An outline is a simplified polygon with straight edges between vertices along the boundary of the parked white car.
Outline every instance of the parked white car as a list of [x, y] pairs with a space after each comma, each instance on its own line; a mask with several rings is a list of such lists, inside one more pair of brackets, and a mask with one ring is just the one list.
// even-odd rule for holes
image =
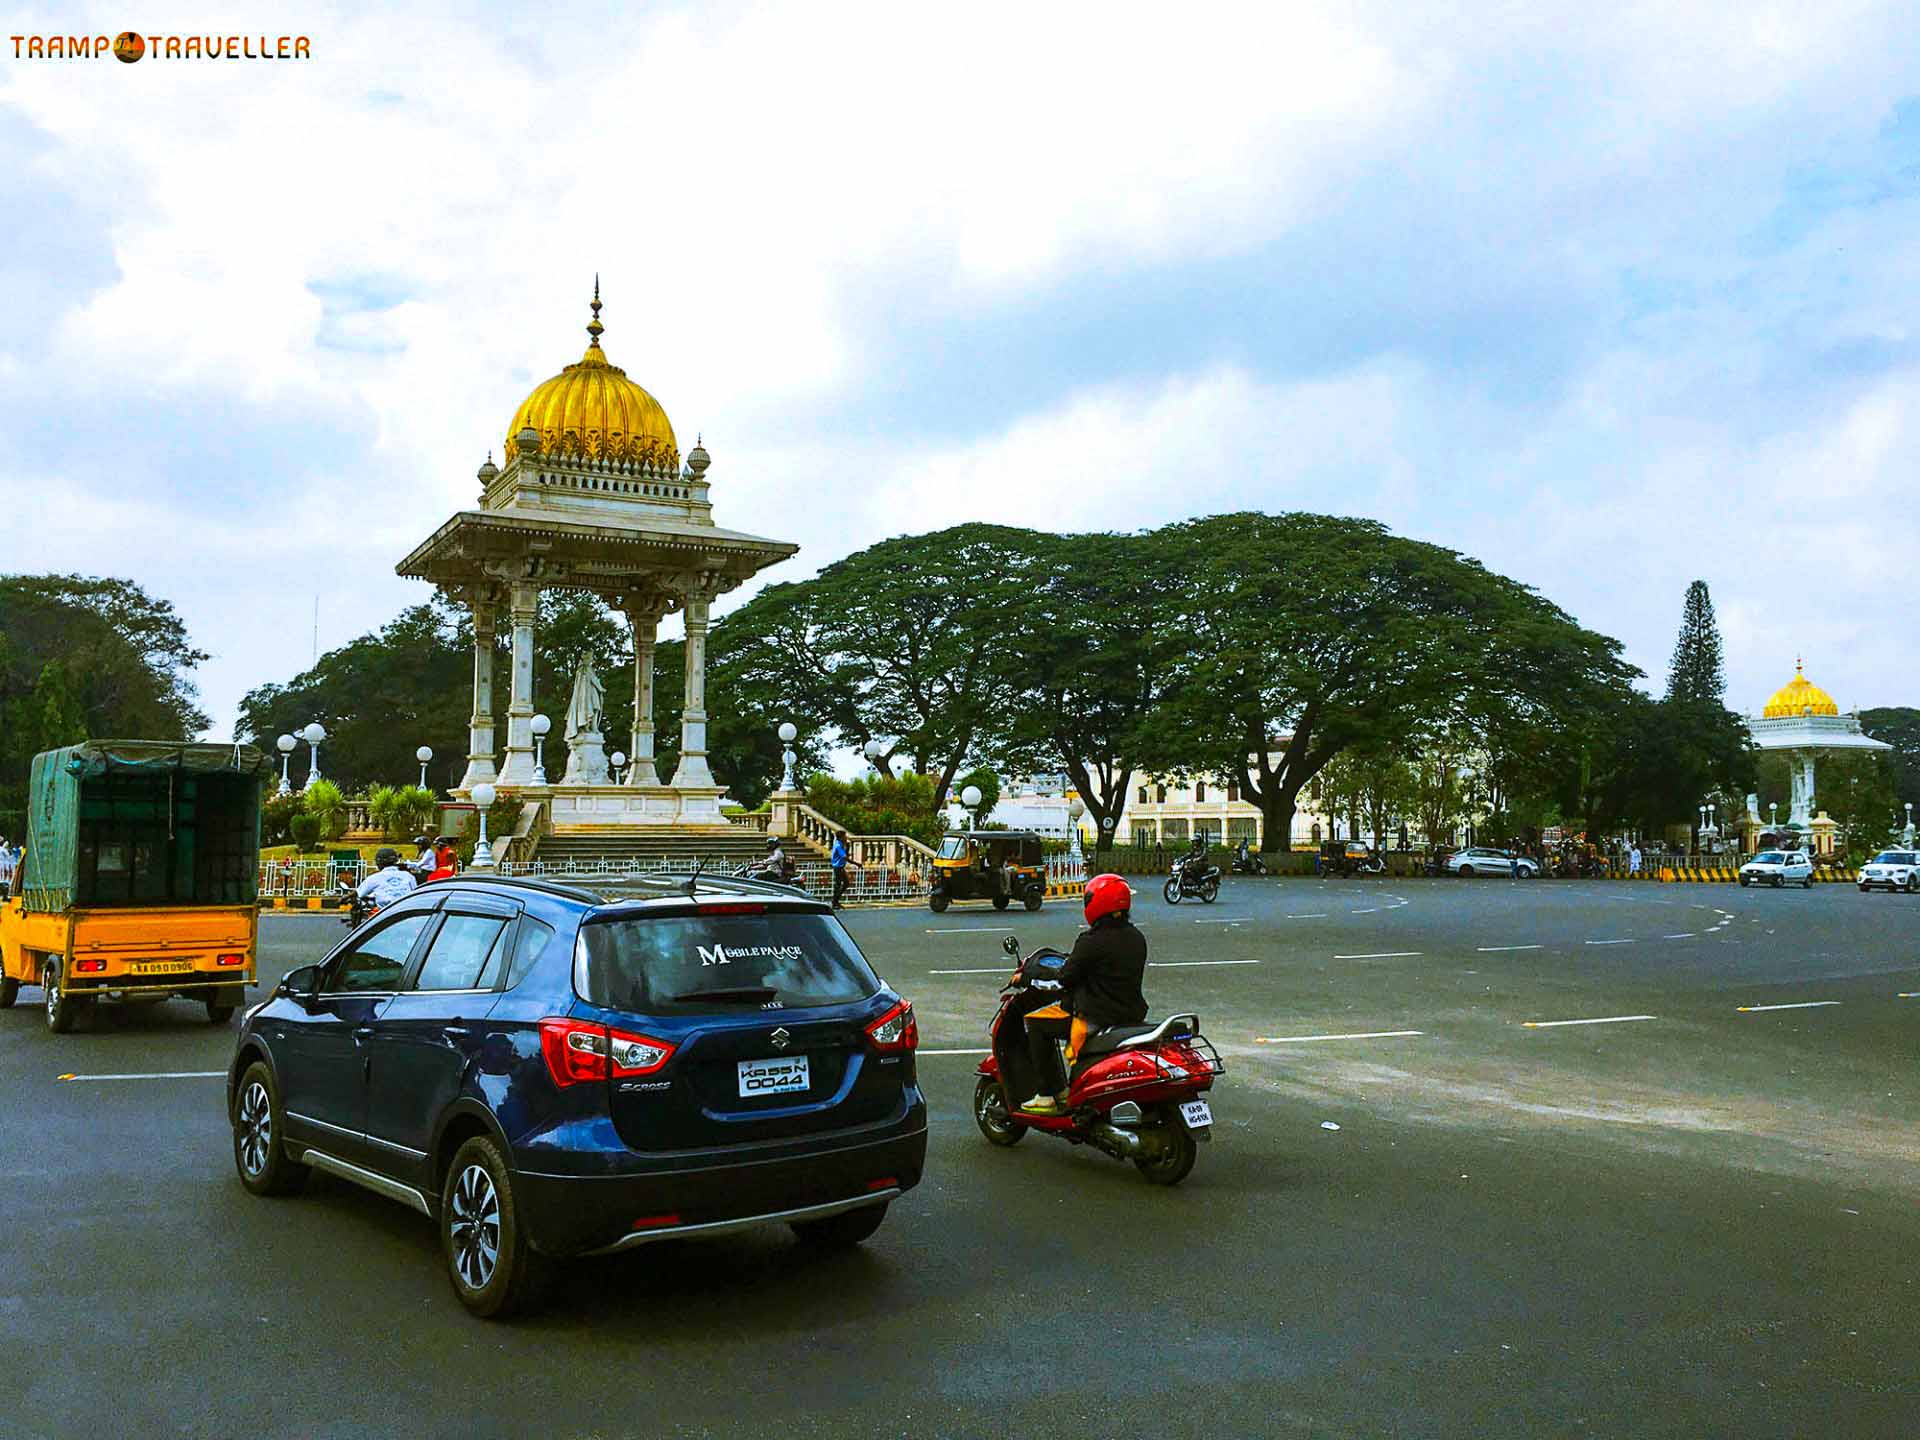
[[1738, 881], [1743, 887], [1752, 884], [1766, 884], [1777, 888], [1785, 884], [1796, 883], [1809, 888], [1813, 882], [1813, 866], [1810, 856], [1804, 852], [1765, 851], [1759, 854], [1740, 868]]
[[1874, 888], [1884, 888], [1890, 891], [1903, 890], [1909, 893], [1920, 893], [1920, 852], [1912, 850], [1886, 850], [1877, 855], [1859, 871], [1858, 887], [1862, 893]]
[[1535, 878], [1539, 872], [1535, 861], [1523, 856], [1518, 858], [1516, 871], [1514, 858], [1509, 852], [1489, 847], [1470, 847], [1448, 856], [1444, 863], [1447, 873], [1463, 876], [1488, 875], [1502, 877]]

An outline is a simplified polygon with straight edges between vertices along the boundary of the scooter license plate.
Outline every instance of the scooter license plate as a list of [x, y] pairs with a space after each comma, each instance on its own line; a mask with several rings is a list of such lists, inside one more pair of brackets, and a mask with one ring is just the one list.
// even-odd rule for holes
[[1190, 1131], [1211, 1127], [1212, 1117], [1209, 1105], [1205, 1100], [1192, 1100], [1181, 1104], [1180, 1111], [1184, 1123]]

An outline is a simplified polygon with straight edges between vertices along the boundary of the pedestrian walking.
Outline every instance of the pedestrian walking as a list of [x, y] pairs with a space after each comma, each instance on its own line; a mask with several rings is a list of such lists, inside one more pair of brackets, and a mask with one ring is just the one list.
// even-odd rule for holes
[[0, 836], [0, 899], [10, 899], [18, 861], [16, 853], [10, 846], [5, 837]]
[[1641, 872], [1642, 860], [1642, 853], [1636, 842], [1629, 850], [1629, 877], [1638, 877]]
[[844, 831], [836, 836], [830, 851], [830, 861], [833, 877], [832, 909], [841, 909], [842, 899], [849, 886], [848, 866], [851, 862], [849, 837]]

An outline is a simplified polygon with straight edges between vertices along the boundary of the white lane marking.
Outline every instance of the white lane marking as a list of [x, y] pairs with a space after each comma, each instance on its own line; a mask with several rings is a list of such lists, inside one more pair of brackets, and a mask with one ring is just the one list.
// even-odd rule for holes
[[1608, 940], [1584, 940], [1583, 944], [1589, 946], [1609, 946], [1635, 943], [1629, 939], [1610, 939]]
[[919, 1056], [980, 1056], [990, 1054], [990, 1049], [919, 1049], [915, 1052]]
[[985, 974], [1007, 974], [1012, 973], [1007, 965], [995, 967], [968, 969], [936, 969], [926, 972], [931, 975], [962, 975]]
[[196, 1078], [224, 1078], [228, 1072], [221, 1070], [193, 1072], [142, 1072], [87, 1074], [68, 1073], [57, 1076], [57, 1080], [67, 1082], [100, 1082], [133, 1081]]
[[1327, 912], [1315, 912], [1309, 913], [1287, 914], [1281, 918], [1327, 918]]
[[924, 933], [941, 936], [970, 933], [1010, 933], [1010, 926], [977, 926], [975, 927], [960, 927], [937, 929], [927, 929]]
[[1201, 924], [1220, 924], [1237, 925], [1243, 923], [1243, 919], [1239, 917], [1223, 917], [1219, 918], [1209, 918], [1197, 919], [1192, 923]]
[[1349, 912], [1351, 914], [1357, 915], [1375, 913], [1379, 913], [1379, 907], [1372, 907], [1368, 908], [1356, 909]]
[[1920, 998], [1920, 992], [1898, 992], [1895, 998]]
[[1816, 1008], [1840, 1005], [1841, 1001], [1824, 1001], [1804, 1002], [1756, 1006], [1741, 1006], [1736, 1008], [1739, 1013], [1755, 1013], [1806, 1008]]
[[1186, 968], [1200, 966], [1256, 965], [1261, 962], [1256, 959], [1230, 959], [1193, 962], [1148, 962], [1148, 968]]
[[1384, 958], [1407, 958], [1420, 956], [1423, 952], [1378, 952], [1367, 954], [1336, 954], [1333, 958], [1340, 960], [1362, 960]]
[[1662, 939], [1673, 940], [1695, 938], [1692, 932], [1665, 935]]
[[1563, 1020], [1544, 1022], [1522, 1022], [1522, 1028], [1553, 1028], [1567, 1026], [1579, 1026], [1656, 1020], [1656, 1016], [1640, 1014], [1608, 1017]]
[[1480, 953], [1488, 953], [1537, 950], [1545, 948], [1539, 944], [1528, 944], [1526, 945], [1489, 946], [1476, 947]]
[[1277, 1037], [1255, 1037], [1255, 1043], [1273, 1044], [1382, 1038], [1390, 1038], [1420, 1036], [1425, 1032], [1415, 1030], [1380, 1032], [1360, 1032], [1344, 1034], [1329, 1034]]

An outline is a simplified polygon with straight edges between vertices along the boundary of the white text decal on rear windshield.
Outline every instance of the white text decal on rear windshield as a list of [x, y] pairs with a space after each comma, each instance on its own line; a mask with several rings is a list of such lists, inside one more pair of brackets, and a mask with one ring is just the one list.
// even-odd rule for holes
[[804, 951], [798, 946], [769, 946], [737, 947], [730, 949], [717, 943], [714, 947], [696, 946], [702, 966], [710, 966], [730, 963], [735, 959], [760, 958], [788, 961], [803, 959]]

